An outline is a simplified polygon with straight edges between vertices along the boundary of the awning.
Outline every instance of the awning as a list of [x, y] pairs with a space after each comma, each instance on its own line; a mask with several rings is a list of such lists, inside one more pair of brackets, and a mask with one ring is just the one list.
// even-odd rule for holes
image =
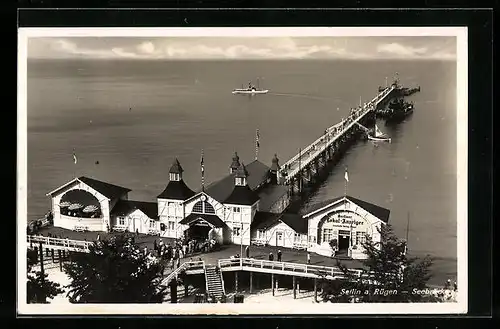
[[78, 203], [73, 203], [75, 204], [71, 204], [68, 208], [68, 210], [74, 210], [79, 209], [83, 207], [84, 206]]
[[85, 213], [90, 213], [95, 211], [99, 208], [97, 206], [93, 205], [89, 205], [87, 206], [83, 209], [84, 214]]
[[186, 217], [182, 220], [181, 219], [180, 224], [189, 225], [194, 225], [199, 221], [207, 223], [211, 226], [213, 227], [217, 227], [218, 228], [227, 226], [217, 215], [209, 214], [202, 214], [192, 213]]

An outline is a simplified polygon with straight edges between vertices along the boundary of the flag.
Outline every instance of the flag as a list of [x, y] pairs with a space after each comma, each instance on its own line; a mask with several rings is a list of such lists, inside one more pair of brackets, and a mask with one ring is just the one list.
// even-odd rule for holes
[[349, 182], [348, 174], [347, 167], [345, 170], [345, 177], [344, 175], [346, 182]]
[[259, 143], [260, 134], [259, 136], [259, 131], [257, 128], [256, 133], [256, 146], [259, 147], [260, 147], [260, 141]]
[[202, 149], [201, 157], [201, 161], [200, 166], [201, 164], [201, 171], [203, 175], [204, 173], [204, 158], [203, 151]]
[[73, 158], [74, 164], [77, 164], [77, 158], [75, 153], [73, 151]]

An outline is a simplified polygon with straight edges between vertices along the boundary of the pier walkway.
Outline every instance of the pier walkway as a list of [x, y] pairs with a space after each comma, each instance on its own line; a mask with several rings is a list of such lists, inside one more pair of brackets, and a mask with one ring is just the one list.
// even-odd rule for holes
[[334, 144], [350, 131], [353, 126], [358, 127], [359, 122], [369, 113], [376, 110], [377, 106], [387, 98], [398, 86], [392, 85], [381, 90], [381, 92], [369, 102], [360, 107], [353, 110], [348, 117], [344, 119], [340, 122], [326, 129], [324, 134], [316, 140], [301, 150], [293, 157], [281, 166], [277, 173], [278, 181], [280, 184], [289, 185], [292, 181], [304, 168], [308, 166], [317, 159], [319, 155], [331, 148]]

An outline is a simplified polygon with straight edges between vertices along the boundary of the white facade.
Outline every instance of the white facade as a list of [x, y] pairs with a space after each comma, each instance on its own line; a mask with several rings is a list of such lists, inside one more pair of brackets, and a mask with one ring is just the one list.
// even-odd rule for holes
[[[49, 194], [52, 198], [52, 210], [54, 218], [54, 226], [72, 230], [102, 231], [106, 231], [108, 226], [110, 223], [110, 208], [119, 200], [111, 200], [78, 179], [77, 178], [54, 192]], [[101, 217], [97, 218], [90, 218], [69, 216], [61, 214], [60, 206], [61, 200], [67, 192], [68, 192], [73, 190], [81, 190], [89, 193], [97, 199], [101, 212]], [[123, 199], [127, 199], [127, 194], [124, 194]]]
[[184, 231], [187, 227], [179, 223], [185, 216], [184, 203], [182, 200], [166, 199], [162, 199], [158, 198], [158, 213], [160, 226], [164, 225], [164, 230], [160, 230], [160, 236], [164, 237], [175, 238], [181, 237]]
[[258, 203], [252, 206], [247, 206], [228, 204], [222, 204], [206, 193], [202, 192], [185, 201], [168, 199], [158, 199], [158, 212], [161, 224], [164, 224], [164, 230], [160, 231], [160, 235], [165, 237], [176, 238], [182, 237], [189, 226], [180, 223], [183, 219], [192, 214], [201, 214], [216, 215], [227, 225], [227, 229], [212, 227], [225, 243], [244, 244], [246, 245], [250, 243], [250, 224], [257, 210]]
[[380, 242], [381, 238], [379, 231], [384, 222], [353, 202], [347, 199], [341, 199], [336, 202], [305, 215], [304, 218], [308, 218], [308, 250], [320, 254], [331, 256], [334, 252], [330, 245], [330, 241], [337, 240], [337, 249], [347, 249], [348, 256], [359, 259], [367, 257], [363, 252], [362, 242], [366, 241], [366, 235], [370, 236], [375, 243]]
[[136, 209], [131, 212], [123, 216], [116, 216], [114, 219], [114, 223], [113, 227], [115, 230], [119, 230], [123, 231], [126, 230], [130, 232], [137, 232], [143, 234], [155, 234], [159, 232], [159, 223], [158, 221], [147, 216], [144, 212], [139, 209]]
[[307, 247], [307, 235], [305, 234], [295, 232], [293, 229], [286, 224], [280, 221], [280, 222], [266, 229], [258, 229], [252, 232], [252, 240], [260, 244], [268, 245], [272, 246], [288, 248], [297, 248], [302, 246]]

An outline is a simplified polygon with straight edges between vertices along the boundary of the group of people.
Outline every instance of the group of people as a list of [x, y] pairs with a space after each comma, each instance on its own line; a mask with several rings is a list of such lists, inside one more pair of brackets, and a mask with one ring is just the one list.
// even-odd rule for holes
[[[278, 262], [282, 262], [282, 253], [280, 249], [279, 248], [276, 254], [276, 261]], [[245, 257], [247, 258], [251, 258], [250, 255], [250, 246], [246, 246], [245, 251]], [[270, 252], [268, 256], [268, 260], [270, 261], [274, 261], [274, 253], [272, 252]], [[309, 252], [307, 254], [307, 264], [310, 264], [311, 262], [311, 256]], [[233, 256], [232, 255], [231, 259], [239, 259], [241, 255], [237, 254]]]
[[217, 242], [213, 239], [201, 241], [199, 240], [182, 238], [177, 240], [172, 244], [166, 245], [162, 239], [154, 240], [153, 247], [154, 254], [162, 260], [170, 264], [170, 268], [174, 270], [180, 266], [181, 260], [198, 252], [209, 252], [216, 248]]

